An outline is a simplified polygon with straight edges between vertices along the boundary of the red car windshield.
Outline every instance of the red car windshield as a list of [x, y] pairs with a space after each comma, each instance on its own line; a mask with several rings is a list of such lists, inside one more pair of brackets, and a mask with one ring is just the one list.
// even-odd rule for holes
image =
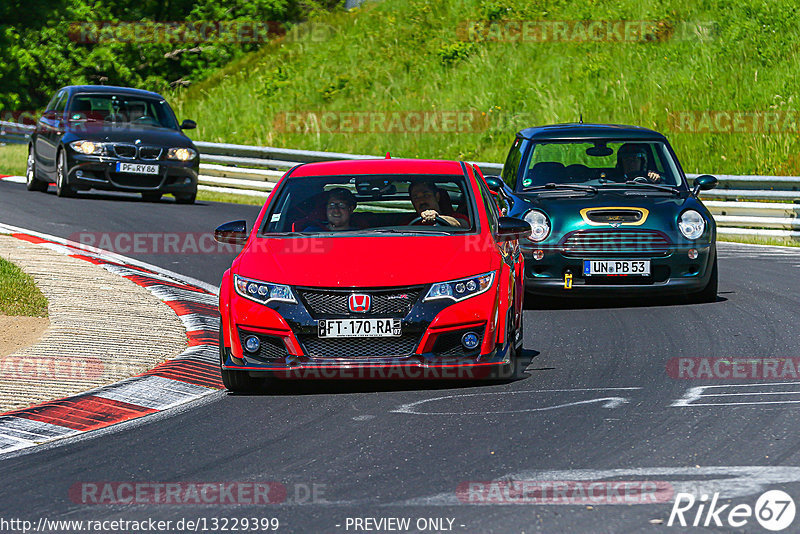
[[[474, 229], [475, 213], [473, 197], [464, 177], [459, 175], [432, 176], [428, 175], [360, 175], [356, 176], [292, 177], [286, 179], [276, 197], [272, 201], [260, 234], [272, 235], [299, 232], [311, 234], [337, 234], [348, 235], [376, 232], [408, 232], [465, 233]], [[436, 213], [435, 220], [423, 220], [432, 218], [431, 211]]]

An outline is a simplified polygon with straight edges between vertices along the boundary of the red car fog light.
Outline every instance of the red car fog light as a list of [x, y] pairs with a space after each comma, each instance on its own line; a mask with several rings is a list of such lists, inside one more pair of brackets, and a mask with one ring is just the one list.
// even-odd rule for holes
[[533, 252], [533, 258], [538, 261], [543, 259], [544, 255], [544, 254], [543, 250], [538, 249]]
[[688, 258], [692, 260], [696, 259], [698, 257], [698, 253], [697, 249], [693, 249], [693, 248], [688, 250]]
[[462, 337], [461, 341], [464, 348], [471, 351], [475, 349], [479, 344], [481, 339], [479, 335], [473, 332], [466, 332]]
[[260, 347], [260, 342], [257, 336], [248, 336], [245, 340], [244, 346], [247, 351], [251, 353], [259, 352], [258, 351]]

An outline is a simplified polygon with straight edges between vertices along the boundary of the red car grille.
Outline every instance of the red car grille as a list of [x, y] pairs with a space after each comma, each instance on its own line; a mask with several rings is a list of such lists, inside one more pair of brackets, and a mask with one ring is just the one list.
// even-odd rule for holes
[[297, 292], [313, 318], [344, 317], [353, 316], [348, 307], [348, 298], [350, 294], [366, 294], [370, 296], [370, 308], [368, 312], [358, 315], [367, 316], [392, 317], [399, 318], [405, 317], [418, 300], [424, 288], [420, 286], [413, 287], [382, 289], [355, 289], [351, 290], [304, 288], [297, 288]]
[[406, 333], [399, 337], [385, 338], [347, 338], [321, 339], [313, 335], [299, 335], [298, 339], [302, 345], [306, 355], [312, 358], [328, 358], [341, 359], [404, 356], [412, 355], [419, 340], [419, 333]]
[[575, 257], [596, 256], [600, 255], [609, 257], [622, 256], [634, 257], [641, 256], [665, 256], [670, 253], [671, 243], [668, 237], [662, 232], [645, 230], [626, 230], [588, 230], [572, 232], [565, 237], [560, 247], [562, 252], [565, 256]]

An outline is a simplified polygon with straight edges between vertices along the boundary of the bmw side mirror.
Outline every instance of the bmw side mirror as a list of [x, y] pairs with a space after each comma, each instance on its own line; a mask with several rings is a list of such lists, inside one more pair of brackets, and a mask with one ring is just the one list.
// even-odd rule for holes
[[241, 220], [225, 223], [216, 228], [214, 232], [214, 238], [217, 242], [222, 243], [238, 245], [244, 245], [247, 240], [246, 221]]
[[523, 238], [529, 236], [531, 233], [531, 226], [526, 221], [511, 217], [501, 217], [498, 219], [499, 225], [497, 235], [498, 241], [508, 241]]
[[187, 119], [182, 122], [179, 128], [183, 130], [195, 129], [197, 126], [196, 122], [192, 120]]
[[715, 188], [718, 184], [718, 179], [711, 175], [702, 175], [695, 178], [693, 185], [694, 186], [693, 193], [694, 196], [698, 196], [698, 195], [701, 190], [709, 190]]
[[503, 188], [503, 181], [497, 176], [485, 176], [485, 180], [490, 190], [495, 193], [499, 193]]

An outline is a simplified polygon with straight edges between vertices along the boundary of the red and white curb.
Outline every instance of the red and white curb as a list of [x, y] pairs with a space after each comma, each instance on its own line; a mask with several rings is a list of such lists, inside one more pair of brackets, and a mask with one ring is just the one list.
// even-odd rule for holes
[[183, 353], [138, 376], [72, 396], [0, 414], [0, 454], [11, 452], [135, 419], [184, 404], [223, 389], [219, 372], [217, 288], [203, 282], [132, 259], [60, 238], [0, 223], [0, 232], [100, 266], [147, 289], [157, 298], [173, 309], [187, 329], [188, 348]]

